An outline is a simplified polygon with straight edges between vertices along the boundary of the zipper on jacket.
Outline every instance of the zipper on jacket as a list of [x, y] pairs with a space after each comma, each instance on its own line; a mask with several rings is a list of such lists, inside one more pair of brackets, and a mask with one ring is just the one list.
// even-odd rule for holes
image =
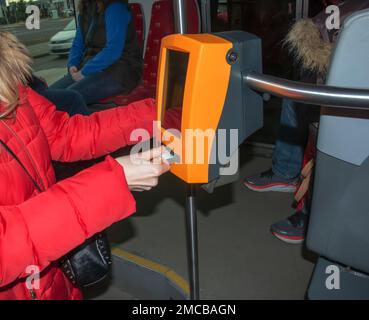
[[20, 143], [24, 150], [31, 163], [32, 167], [34, 170], [35, 171], [43, 190], [46, 190], [43, 180], [38, 170], [34, 160], [32, 156], [30, 154], [25, 144], [24, 143], [13, 129], [6, 123], [2, 120], [1, 121], [8, 130], [8, 131], [12, 133], [12, 134], [17, 140]]

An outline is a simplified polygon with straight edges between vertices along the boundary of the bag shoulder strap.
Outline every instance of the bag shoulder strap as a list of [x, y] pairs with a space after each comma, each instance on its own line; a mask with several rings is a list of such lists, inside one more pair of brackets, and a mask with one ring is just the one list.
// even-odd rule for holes
[[41, 188], [36, 181], [29, 172], [21, 161], [18, 157], [12, 150], [4, 141], [0, 139], [0, 143], [5, 149], [18, 163], [24, 171], [28, 177], [29, 177], [36, 188], [41, 194], [42, 190]]
[[301, 175], [301, 183], [294, 197], [295, 201], [295, 203], [297, 203], [301, 201], [308, 191], [310, 187], [310, 183], [315, 163], [314, 159], [311, 159], [304, 167], [302, 170]]

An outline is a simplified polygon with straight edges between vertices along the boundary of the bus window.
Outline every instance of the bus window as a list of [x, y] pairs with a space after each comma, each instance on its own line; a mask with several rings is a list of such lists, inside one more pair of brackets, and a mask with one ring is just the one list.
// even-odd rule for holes
[[[302, 12], [303, 8], [303, 1], [295, 0], [210, 0], [209, 8], [211, 20], [211, 28], [212, 32], [239, 30], [247, 31], [258, 36], [262, 39], [263, 47], [263, 72], [284, 78], [295, 79], [297, 72], [293, 58], [283, 44], [284, 39], [299, 14], [297, 9], [301, 6], [301, 16], [306, 15], [313, 17], [324, 8], [325, 1], [309, 1], [309, 12]], [[281, 99], [273, 97], [270, 101], [265, 104], [265, 127], [250, 139], [254, 140], [252, 141], [270, 144], [274, 144], [278, 132], [281, 103]]]
[[[75, 36], [76, 30], [76, 24], [74, 16], [75, 7], [72, 0], [65, 0], [51, 3], [42, 1], [33, 1], [31, 6], [28, 2], [8, 1], [0, 1], [0, 30], [13, 33], [21, 42], [25, 44], [34, 61], [33, 66], [36, 75], [47, 81], [49, 85], [64, 75], [66, 69], [68, 54]], [[39, 16], [39, 28], [37, 21]]]

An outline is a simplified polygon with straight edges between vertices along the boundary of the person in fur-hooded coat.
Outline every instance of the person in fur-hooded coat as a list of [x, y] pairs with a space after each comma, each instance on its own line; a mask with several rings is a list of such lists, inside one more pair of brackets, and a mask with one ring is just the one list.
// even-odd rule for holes
[[[309, 123], [317, 119], [320, 113], [320, 108], [284, 99], [282, 105], [280, 128], [273, 156], [272, 168], [264, 172], [245, 178], [244, 182], [245, 186], [252, 190], [262, 192], [268, 191], [295, 192], [299, 185], [303, 160], [309, 129]], [[324, 83], [329, 66], [332, 52], [340, 30], [327, 30], [326, 22], [329, 17], [325, 10], [312, 19], [302, 19], [295, 23], [285, 38], [284, 44], [288, 52], [293, 55], [295, 64], [298, 68], [301, 81], [312, 83]], [[307, 215], [305, 211], [296, 211], [294, 215], [271, 226], [272, 233], [283, 241], [290, 243], [300, 243], [304, 241], [307, 222]], [[342, 25], [347, 17], [357, 11], [369, 8], [369, 0], [349, 0], [338, 3], [340, 11], [340, 21]]]

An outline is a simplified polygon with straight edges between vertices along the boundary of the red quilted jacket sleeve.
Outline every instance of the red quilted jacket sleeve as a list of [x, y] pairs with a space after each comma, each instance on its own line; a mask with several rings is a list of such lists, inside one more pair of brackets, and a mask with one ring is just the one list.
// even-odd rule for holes
[[136, 129], [144, 129], [149, 136], [147, 138], [152, 135], [153, 125], [156, 115], [155, 101], [152, 99], [148, 99], [132, 103], [128, 105], [95, 113], [90, 116], [86, 116], [78, 115], [71, 117], [66, 113], [57, 111], [54, 105], [46, 99], [35, 92], [31, 89], [28, 89], [28, 99], [36, 113], [40, 121], [42, 127], [46, 135], [51, 149], [52, 159], [65, 162], [70, 162], [95, 158], [102, 156], [115, 151], [120, 148], [130, 144], [135, 144], [138, 142], [130, 139], [131, 133]]
[[[46, 191], [16, 206], [0, 206], [0, 290], [20, 278], [27, 276], [26, 268], [31, 265], [37, 265], [42, 270], [93, 235], [117, 221], [125, 218], [135, 211], [135, 201], [128, 188], [123, 168], [112, 158], [108, 156], [105, 161], [98, 164], [54, 185]], [[128, 105], [128, 106], [101, 112], [88, 117], [80, 116], [69, 117], [66, 113], [58, 112], [51, 103], [30, 89], [27, 89], [28, 101], [32, 106], [48, 139], [53, 160], [72, 161], [92, 158], [101, 156], [128, 144], [136, 142], [130, 140], [130, 133], [137, 128], [145, 128], [151, 134], [155, 110], [154, 101], [150, 99]]]
[[36, 265], [42, 270], [48, 266], [51, 262], [55, 261], [96, 233], [105, 229], [115, 222], [125, 218], [135, 211], [135, 201], [127, 186], [123, 169], [114, 159], [108, 156], [105, 161], [81, 172], [75, 176], [57, 183], [46, 191], [16, 206], [10, 206], [0, 207], [0, 289], [18, 279], [26, 276], [26, 268], [31, 265]]

